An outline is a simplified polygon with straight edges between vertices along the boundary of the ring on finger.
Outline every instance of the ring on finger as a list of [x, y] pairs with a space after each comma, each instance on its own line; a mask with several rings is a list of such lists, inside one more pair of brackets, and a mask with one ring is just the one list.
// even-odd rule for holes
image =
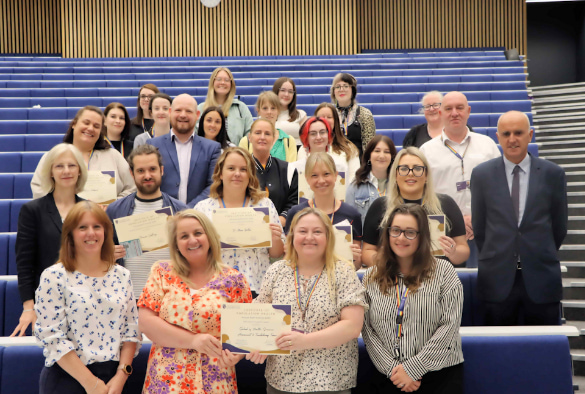
[[293, 346], [292, 345], [292, 341], [289, 341], [288, 344], [289, 347]]

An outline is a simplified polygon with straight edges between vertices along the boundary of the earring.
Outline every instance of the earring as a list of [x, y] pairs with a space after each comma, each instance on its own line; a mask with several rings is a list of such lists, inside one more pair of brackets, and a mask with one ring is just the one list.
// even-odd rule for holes
[[369, 159], [367, 162], [367, 166], [371, 166], [371, 162]]

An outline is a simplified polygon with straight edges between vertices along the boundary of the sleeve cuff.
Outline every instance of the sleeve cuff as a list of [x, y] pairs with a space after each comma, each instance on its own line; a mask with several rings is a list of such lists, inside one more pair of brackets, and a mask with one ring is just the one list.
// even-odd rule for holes
[[410, 378], [416, 381], [422, 378], [426, 374], [427, 370], [417, 357], [413, 357], [403, 363], [404, 370]]

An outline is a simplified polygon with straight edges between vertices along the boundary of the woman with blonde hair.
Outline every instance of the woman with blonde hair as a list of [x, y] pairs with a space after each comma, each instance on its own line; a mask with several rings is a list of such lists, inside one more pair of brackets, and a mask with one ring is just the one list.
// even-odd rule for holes
[[[216, 387], [222, 387], [222, 392], [237, 393], [235, 365], [242, 357], [223, 350], [220, 340], [221, 303], [249, 303], [252, 299], [248, 283], [242, 274], [222, 263], [219, 237], [214, 227], [204, 213], [189, 209], [177, 213], [168, 223], [168, 235], [171, 260], [158, 262], [152, 267], [150, 276], [138, 302], [140, 328], [154, 342], [149, 356], [143, 393], [192, 391], [190, 392], [216, 392]], [[207, 301], [213, 296], [214, 302]]]
[[252, 291], [257, 292], [260, 288], [262, 279], [270, 264], [270, 258], [278, 258], [282, 256], [284, 248], [284, 238], [282, 234], [282, 227], [276, 210], [271, 200], [266, 197], [266, 193], [259, 188], [259, 183], [256, 173], [256, 167], [253, 157], [245, 150], [238, 147], [230, 147], [224, 151], [218, 160], [212, 177], [213, 182], [210, 188], [210, 197], [198, 203], [194, 208], [207, 215], [209, 219], [213, 220], [213, 211], [221, 208], [261, 207], [268, 208], [269, 214], [269, 225], [272, 237], [272, 247], [231, 249], [227, 248], [222, 250], [222, 261], [231, 267], [235, 268], [244, 274], [250, 285]]
[[469, 249], [465, 235], [465, 226], [461, 211], [452, 198], [448, 195], [435, 193], [434, 191], [430, 169], [427, 159], [419, 149], [414, 147], [408, 147], [398, 152], [390, 170], [386, 196], [376, 199], [369, 209], [364, 222], [364, 234], [363, 263], [369, 266], [374, 264], [382, 230], [394, 208], [400, 204], [413, 203], [421, 205], [428, 215], [445, 215], [445, 236], [440, 237], [439, 242], [445, 257], [454, 264], [458, 265], [464, 263], [469, 256]]
[[226, 126], [229, 139], [233, 144], [237, 146], [242, 138], [249, 133], [251, 125], [253, 121], [252, 115], [245, 103], [235, 98], [236, 84], [232, 74], [228, 68], [222, 67], [218, 67], [211, 74], [206, 100], [198, 105], [198, 109], [201, 113], [209, 107], [220, 107], [226, 119]]
[[[334, 255], [335, 241], [334, 231], [330, 220], [320, 209], [305, 208], [296, 215], [292, 222], [286, 245], [286, 253], [284, 259], [273, 264], [266, 274], [258, 297], [254, 302], [292, 305], [292, 331], [276, 337], [277, 348], [292, 351], [288, 357], [268, 356], [266, 368], [267, 394], [279, 394], [293, 392], [327, 392], [349, 394], [356, 383], [358, 359], [357, 338], [362, 327], [364, 312], [367, 308], [363, 296], [363, 289], [352, 266]], [[267, 358], [256, 353], [247, 357], [254, 362], [262, 362]]]
[[33, 200], [23, 205], [19, 213], [18, 228], [15, 245], [19, 292], [23, 305], [23, 311], [18, 325], [11, 336], [23, 336], [29, 324], [35, 325], [36, 317], [34, 310], [34, 301], [35, 291], [39, 284], [41, 273], [58, 260], [61, 237], [62, 224], [69, 212], [77, 202], [83, 200], [76, 194], [83, 190], [87, 179], [87, 171], [81, 154], [77, 148], [71, 144], [62, 143], [53, 147], [47, 154], [40, 170], [40, 188], [47, 193], [44, 197]]
[[40, 375], [40, 394], [56, 393], [121, 393], [132, 370], [132, 362], [140, 347], [142, 336], [138, 328], [138, 314], [129, 270], [115, 263], [112, 223], [101, 207], [89, 201], [81, 201], [71, 209], [64, 221], [59, 261], [43, 272], [36, 293], [35, 311], [37, 316], [34, 333], [44, 348], [45, 366]]

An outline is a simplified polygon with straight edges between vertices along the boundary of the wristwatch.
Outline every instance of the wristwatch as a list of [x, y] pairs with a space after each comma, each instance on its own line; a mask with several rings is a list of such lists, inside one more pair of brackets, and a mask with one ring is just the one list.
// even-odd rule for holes
[[132, 366], [130, 365], [124, 364], [120, 364], [118, 368], [118, 370], [122, 370], [128, 376], [132, 374], [133, 370]]

